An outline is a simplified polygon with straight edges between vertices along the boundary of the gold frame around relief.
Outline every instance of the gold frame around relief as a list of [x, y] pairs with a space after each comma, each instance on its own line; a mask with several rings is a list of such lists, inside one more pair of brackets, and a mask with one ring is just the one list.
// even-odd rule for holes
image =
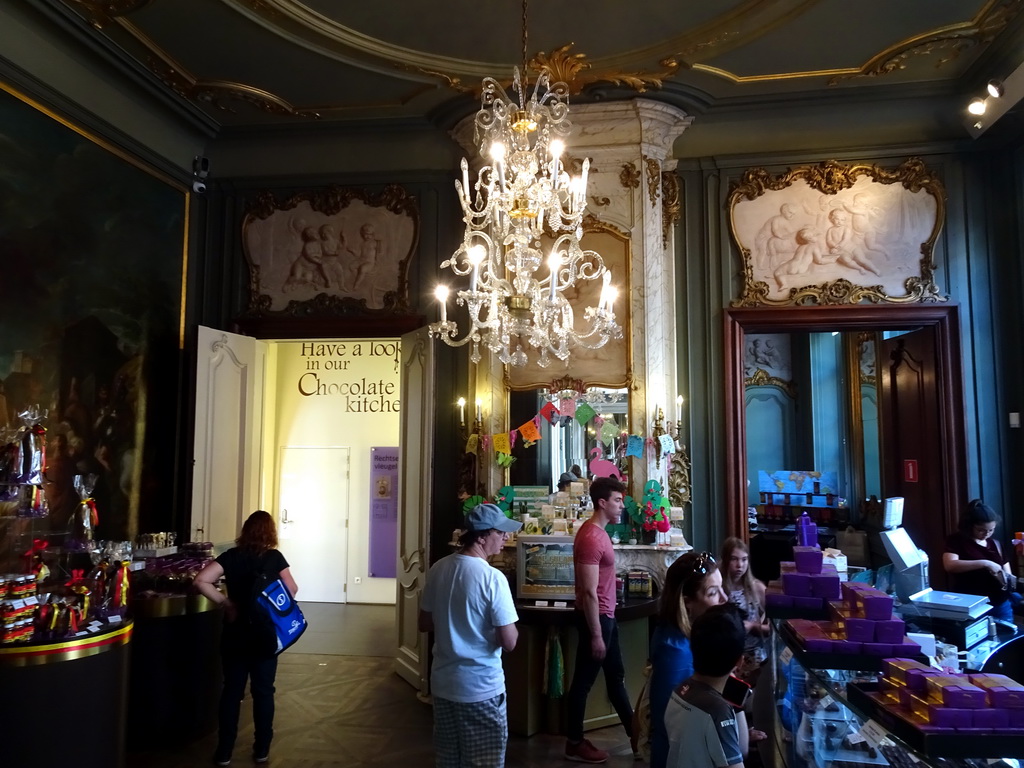
[[632, 252], [630, 235], [614, 225], [602, 221], [589, 214], [583, 218], [582, 227], [585, 239], [587, 234], [605, 234], [617, 239], [623, 245], [624, 273], [624, 287], [620, 294], [622, 300], [616, 313], [623, 331], [622, 343], [625, 348], [625, 365], [624, 376], [620, 379], [581, 378], [560, 370], [553, 370], [561, 367], [561, 361], [556, 361], [547, 369], [539, 368], [532, 359], [523, 367], [514, 369], [516, 373], [522, 373], [530, 378], [513, 383], [508, 366], [504, 367], [503, 382], [506, 391], [525, 391], [549, 387], [553, 382], [567, 378], [580, 383], [583, 392], [589, 387], [624, 388], [632, 392], [634, 379], [633, 372], [631, 281]]
[[[744, 267], [742, 295], [730, 303], [735, 307], [817, 305], [847, 305], [863, 303], [918, 303], [946, 301], [935, 282], [934, 246], [945, 219], [945, 189], [938, 177], [931, 173], [919, 158], [910, 158], [893, 170], [870, 164], [846, 165], [830, 159], [817, 165], [797, 167], [775, 176], [763, 167], [747, 169], [739, 179], [731, 184], [726, 205], [732, 237], [740, 252]], [[753, 200], [769, 192], [784, 190], [799, 181], [823, 195], [834, 195], [853, 186], [862, 176], [882, 185], [900, 184], [910, 193], [924, 191], [934, 199], [936, 207], [935, 218], [930, 234], [920, 246], [919, 274], [905, 278], [905, 295], [889, 295], [881, 285], [862, 285], [843, 278], [816, 284], [790, 287], [788, 295], [780, 299], [770, 298], [772, 289], [767, 282], [755, 279], [751, 250], [741, 240], [736, 228], [735, 208], [740, 203]]]
[[746, 387], [755, 386], [770, 386], [778, 388], [791, 398], [796, 398], [796, 392], [795, 384], [791, 381], [772, 376], [764, 369], [758, 368], [753, 375], [744, 379], [744, 384]]
[[[391, 184], [378, 192], [334, 186], [299, 193], [280, 201], [269, 191], [263, 191], [247, 204], [241, 230], [243, 251], [249, 271], [250, 297], [246, 317], [373, 316], [411, 313], [409, 298], [409, 269], [412, 257], [417, 252], [420, 234], [420, 215], [418, 201], [401, 185]], [[283, 301], [286, 288], [278, 287], [271, 293], [266, 276], [250, 251], [248, 231], [254, 224], [295, 209], [305, 202], [311, 210], [339, 232], [341, 246], [345, 244], [341, 223], [354, 224], [343, 220], [352, 203], [359, 203], [370, 209], [384, 209], [370, 223], [377, 225], [398, 219], [408, 219], [411, 232], [407, 252], [398, 254], [392, 281], [380, 298], [380, 306], [367, 306], [367, 298], [373, 298], [373, 287], [338, 290], [329, 285], [302, 291], [304, 298], [289, 300], [283, 308], [274, 309], [274, 303]], [[379, 231], [380, 243], [388, 237], [387, 231]], [[325, 222], [317, 220], [316, 230]]]

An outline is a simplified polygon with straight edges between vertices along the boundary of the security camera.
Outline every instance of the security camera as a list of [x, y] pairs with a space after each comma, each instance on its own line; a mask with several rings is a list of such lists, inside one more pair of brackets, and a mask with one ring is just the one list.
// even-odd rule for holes
[[203, 156], [196, 156], [193, 160], [193, 174], [200, 179], [204, 179], [209, 175], [210, 167], [209, 159]]
[[193, 192], [198, 194], [202, 194], [206, 192], [207, 188], [206, 184], [203, 181], [195, 180], [192, 185]]

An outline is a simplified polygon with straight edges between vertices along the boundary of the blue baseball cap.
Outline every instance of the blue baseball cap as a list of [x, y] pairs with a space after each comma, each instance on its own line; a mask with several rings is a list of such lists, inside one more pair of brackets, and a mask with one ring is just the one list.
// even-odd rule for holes
[[521, 529], [523, 523], [510, 519], [497, 505], [490, 503], [485, 503], [475, 506], [466, 517], [466, 524], [468, 529], [474, 531], [480, 531], [494, 529], [504, 532], [515, 532]]

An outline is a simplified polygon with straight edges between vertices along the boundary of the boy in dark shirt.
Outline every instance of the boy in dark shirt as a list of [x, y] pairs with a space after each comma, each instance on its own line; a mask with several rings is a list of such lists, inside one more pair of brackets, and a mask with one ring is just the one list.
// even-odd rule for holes
[[666, 710], [665, 721], [670, 743], [667, 765], [671, 768], [743, 768], [743, 755], [747, 752], [748, 730], [741, 702], [730, 703], [723, 695], [730, 674], [742, 659], [746, 634], [741, 616], [735, 606], [728, 604], [708, 609], [693, 624], [690, 641], [695, 673], [673, 693]]

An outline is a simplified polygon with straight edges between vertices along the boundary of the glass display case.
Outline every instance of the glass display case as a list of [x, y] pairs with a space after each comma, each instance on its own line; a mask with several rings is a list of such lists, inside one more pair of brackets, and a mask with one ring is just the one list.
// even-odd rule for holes
[[939, 768], [981, 768], [1001, 758], [1024, 758], [1024, 735], [960, 732], [929, 735], [912, 728], [877, 705], [874, 697], [881, 673], [875, 669], [831, 669], [815, 666], [821, 659], [807, 654], [779, 632], [780, 620], [773, 620], [770, 656], [764, 688], [756, 694], [752, 724], [772, 722], [768, 740], [758, 747], [766, 768], [867, 768], [874, 765], [913, 768], [919, 763]]

